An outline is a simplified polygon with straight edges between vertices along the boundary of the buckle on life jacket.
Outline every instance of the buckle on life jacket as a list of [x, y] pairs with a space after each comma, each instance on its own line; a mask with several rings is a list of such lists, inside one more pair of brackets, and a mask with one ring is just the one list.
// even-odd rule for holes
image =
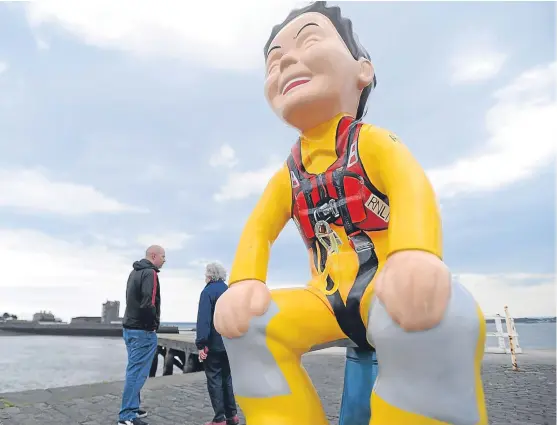
[[339, 246], [342, 245], [342, 241], [336, 232], [330, 227], [329, 223], [323, 220], [319, 220], [321, 221], [317, 221], [314, 227], [314, 232], [318, 240], [327, 251], [329, 254], [338, 253], [339, 251]]
[[357, 253], [359, 253], [368, 250], [372, 250], [375, 248], [373, 243], [370, 238], [366, 237], [362, 230], [358, 230], [346, 236], [348, 236], [349, 243], [352, 249]]
[[314, 219], [316, 223], [320, 221], [324, 221], [328, 223], [332, 223], [337, 220], [340, 216], [339, 208], [335, 199], [330, 198], [321, 200], [313, 212]]

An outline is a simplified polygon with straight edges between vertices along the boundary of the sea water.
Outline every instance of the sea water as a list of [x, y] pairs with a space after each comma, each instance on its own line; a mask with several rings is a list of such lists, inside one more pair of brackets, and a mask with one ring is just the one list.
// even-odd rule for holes
[[[33, 335], [7, 336], [0, 333], [0, 393], [7, 392], [67, 386], [119, 380], [123, 380], [127, 359], [126, 350], [122, 338], [74, 337]], [[517, 323], [516, 327], [519, 335], [519, 342], [523, 350], [534, 349], [556, 349], [556, 323]], [[178, 323], [179, 328], [183, 330], [190, 329], [196, 325], [192, 323]], [[495, 331], [495, 324], [487, 323], [488, 332]], [[491, 337], [490, 346], [497, 346], [497, 340]], [[162, 375], [162, 362], [160, 361], [157, 376]]]

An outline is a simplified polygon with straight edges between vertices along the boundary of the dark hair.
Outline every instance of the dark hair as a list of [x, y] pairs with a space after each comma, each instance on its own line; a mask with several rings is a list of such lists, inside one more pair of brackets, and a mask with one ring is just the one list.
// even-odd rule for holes
[[[363, 57], [370, 60], [369, 54], [363, 46], [359, 42], [357, 35], [354, 33], [350, 19], [342, 17], [340, 8], [337, 6], [328, 7], [325, 1], [317, 1], [305, 7], [298, 9], [292, 10], [283, 22], [273, 27], [269, 38], [264, 47], [264, 54], [265, 60], [267, 59], [268, 51], [271, 42], [282, 29], [289, 23], [296, 18], [305, 13], [314, 12], [322, 14], [330, 20], [355, 60], [358, 60]], [[376, 76], [374, 76], [372, 83], [365, 87], [361, 94], [356, 115], [356, 119], [360, 119], [364, 116], [366, 104], [371, 91], [377, 84]]]

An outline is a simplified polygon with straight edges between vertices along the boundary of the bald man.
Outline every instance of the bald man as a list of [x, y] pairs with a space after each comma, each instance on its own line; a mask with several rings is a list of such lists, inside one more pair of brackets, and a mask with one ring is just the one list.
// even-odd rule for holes
[[140, 400], [139, 394], [149, 374], [150, 369], [157, 347], [157, 337], [156, 333], [160, 322], [160, 288], [158, 273], [165, 262], [165, 250], [156, 244], [146, 250], [145, 258], [133, 263], [133, 269], [128, 278], [126, 294], [126, 308], [123, 323], [123, 336], [129, 357], [118, 425], [146, 425], [142, 418], [146, 416], [146, 412], [139, 408]]

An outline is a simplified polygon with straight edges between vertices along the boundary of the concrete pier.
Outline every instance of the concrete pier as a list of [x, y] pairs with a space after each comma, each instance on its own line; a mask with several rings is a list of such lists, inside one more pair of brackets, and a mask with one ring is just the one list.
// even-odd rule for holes
[[[556, 424], [556, 380], [555, 351], [527, 351], [517, 357], [520, 372], [512, 371], [509, 356], [502, 354], [486, 354], [483, 369], [484, 383], [491, 425], [527, 424], [540, 425]], [[123, 382], [112, 382], [72, 387], [0, 394], [0, 425], [103, 425], [116, 424]], [[188, 373], [149, 379], [142, 393], [143, 405], [150, 413], [147, 420], [150, 425], [173, 423], [183, 425], [199, 425], [213, 416], [206, 388], [204, 373]], [[337, 424], [339, 411], [344, 365], [344, 349], [332, 348], [305, 355], [303, 362], [316, 386], [331, 424]]]

